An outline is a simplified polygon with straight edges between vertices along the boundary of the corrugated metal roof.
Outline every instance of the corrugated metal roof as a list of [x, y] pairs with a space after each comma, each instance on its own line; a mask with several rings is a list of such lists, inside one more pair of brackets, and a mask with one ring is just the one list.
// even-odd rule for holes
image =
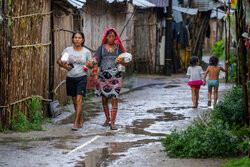
[[133, 0], [133, 5], [138, 6], [143, 8], [156, 7], [156, 5], [145, 0]]
[[151, 3], [155, 4], [157, 8], [158, 7], [165, 7], [169, 6], [169, 0], [146, 0], [149, 1]]
[[73, 4], [71, 5], [79, 9], [83, 7], [81, 6], [85, 5], [83, 4], [86, 3], [86, 0], [66, 0], [71, 4]]
[[[155, 7], [156, 5], [147, 1], [148, 0], [133, 0], [133, 5], [144, 8]], [[68, 0], [68, 2], [69, 2], [74, 6], [78, 8], [82, 8], [82, 7], [86, 2], [86, 0]], [[116, 1], [114, 0], [106, 0], [108, 3], [112, 3]], [[124, 0], [116, 0], [117, 3], [126, 1]]]
[[221, 6], [221, 4], [217, 2], [216, 2], [213, 0], [193, 0], [194, 2], [194, 6], [196, 9], [197, 7], [199, 11], [207, 11], [211, 10], [215, 7], [217, 7]]
[[[155, 4], [151, 3], [146, 0], [133, 0], [133, 5], [140, 7], [145, 8], [155, 7]], [[113, 3], [115, 0], [106, 0], [110, 3]], [[116, 0], [118, 2], [122, 2], [126, 0], [124, 0]]]

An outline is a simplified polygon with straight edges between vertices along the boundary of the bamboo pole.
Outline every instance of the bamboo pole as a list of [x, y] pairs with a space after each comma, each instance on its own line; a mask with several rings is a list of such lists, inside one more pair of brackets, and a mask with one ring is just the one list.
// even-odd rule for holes
[[240, 42], [239, 44], [241, 60], [242, 79], [242, 89], [244, 105], [244, 118], [245, 122], [249, 127], [249, 119], [248, 106], [248, 102], [247, 85], [247, 80], [246, 73], [247, 75], [246, 60], [246, 47], [244, 43], [244, 38], [242, 37], [242, 33], [245, 32], [245, 15], [243, 7], [243, 5], [242, 1], [238, 1], [239, 19], [240, 25], [239, 23], [240, 29], [239, 33], [240, 35], [240, 39], [239, 37]]
[[218, 40], [218, 8], [216, 8], [216, 43]]
[[[228, 17], [228, 31], [229, 31], [228, 35], [227, 50], [226, 61], [229, 61], [230, 57], [230, 50], [231, 36], [231, 31], [230, 18], [230, 14], [231, 4], [230, 0], [228, 0], [228, 15], [227, 13]], [[226, 73], [226, 84], [228, 81], [228, 73]]]

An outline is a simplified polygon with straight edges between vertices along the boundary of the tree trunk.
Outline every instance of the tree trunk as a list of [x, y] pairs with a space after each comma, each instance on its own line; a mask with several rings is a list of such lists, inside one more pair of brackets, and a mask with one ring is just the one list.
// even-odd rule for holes
[[207, 29], [209, 25], [209, 23], [211, 11], [206, 11], [208, 12], [200, 12], [196, 17], [193, 22], [192, 31], [192, 45], [191, 50], [192, 56], [198, 56], [201, 60], [202, 58], [202, 51], [205, 37]]
[[244, 104], [244, 119], [246, 124], [249, 125], [249, 119], [248, 106], [248, 102], [247, 86], [247, 80], [246, 73], [247, 75], [246, 60], [246, 47], [244, 41], [244, 39], [241, 34], [244, 32], [245, 32], [245, 16], [242, 1], [238, 1], [239, 20], [240, 24], [238, 25], [240, 26], [239, 33], [239, 41], [240, 41], [239, 45], [241, 61], [242, 77], [242, 88]]

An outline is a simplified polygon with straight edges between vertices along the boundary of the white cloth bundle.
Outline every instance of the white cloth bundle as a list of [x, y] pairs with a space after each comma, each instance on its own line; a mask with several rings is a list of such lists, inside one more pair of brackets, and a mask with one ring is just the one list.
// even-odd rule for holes
[[124, 62], [127, 63], [131, 61], [132, 59], [132, 55], [129, 53], [126, 52], [121, 54], [117, 57], [119, 58], [120, 57], [124, 58]]
[[[130, 63], [128, 62], [132, 61], [132, 55], [129, 53], [125, 52], [125, 53], [120, 54], [117, 59], [119, 59], [124, 58], [124, 62], [126, 63]], [[123, 72], [125, 72], [125, 66], [121, 64], [118, 64], [118, 71]]]
[[69, 55], [66, 51], [62, 56], [61, 59], [61, 61], [63, 64], [68, 63]]

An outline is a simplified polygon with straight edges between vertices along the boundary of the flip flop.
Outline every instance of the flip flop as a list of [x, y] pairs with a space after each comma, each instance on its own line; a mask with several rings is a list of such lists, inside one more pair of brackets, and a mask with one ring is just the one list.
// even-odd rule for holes
[[83, 126], [83, 124], [77, 126], [78, 128], [82, 128]]
[[72, 129], [73, 131], [77, 131], [78, 129], [78, 128], [73, 126]]
[[118, 130], [118, 129], [115, 125], [111, 126], [110, 124], [110, 129], [113, 130]]
[[105, 121], [105, 123], [101, 126], [105, 127], [110, 126], [110, 123]]

